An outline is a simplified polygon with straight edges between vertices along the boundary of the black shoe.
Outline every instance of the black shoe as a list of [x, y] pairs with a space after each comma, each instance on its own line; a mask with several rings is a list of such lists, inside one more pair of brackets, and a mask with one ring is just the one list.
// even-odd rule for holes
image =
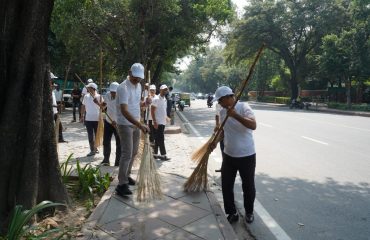
[[71, 123], [76, 122], [76, 120], [72, 120]]
[[62, 143], [66, 143], [68, 142], [63, 139], [61, 139], [57, 142]]
[[252, 223], [254, 220], [254, 215], [252, 214], [246, 214], [245, 219], [246, 222], [248, 223]]
[[87, 157], [94, 156], [96, 154], [95, 151], [92, 151], [86, 155]]
[[121, 184], [123, 185], [118, 185], [115, 190], [117, 195], [121, 196], [121, 197], [129, 195], [132, 195], [132, 193], [129, 188], [127, 184]]
[[103, 160], [100, 164], [100, 165], [105, 166], [110, 166], [110, 163], [107, 161]]
[[239, 219], [239, 217], [237, 213], [233, 214], [229, 214], [227, 217], [227, 219], [229, 222], [231, 224], [238, 221]]
[[99, 150], [97, 148], [95, 151], [96, 154], [99, 154]]
[[114, 165], [114, 166], [118, 167], [119, 165], [119, 161], [116, 161]]
[[153, 157], [156, 159], [160, 159], [160, 156], [157, 154], [153, 154]]
[[163, 161], [168, 161], [172, 159], [170, 158], [169, 158], [166, 156], [159, 156], [159, 159]]
[[221, 172], [221, 169], [216, 169], [215, 172]]
[[136, 181], [130, 177], [128, 177], [128, 184], [133, 186], [134, 185], [136, 184]]

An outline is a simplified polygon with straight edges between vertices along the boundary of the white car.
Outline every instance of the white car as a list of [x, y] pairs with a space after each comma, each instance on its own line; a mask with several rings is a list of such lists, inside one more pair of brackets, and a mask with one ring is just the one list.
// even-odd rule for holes
[[63, 100], [65, 107], [72, 107], [73, 100], [71, 94], [71, 93], [73, 89], [65, 89], [63, 92]]

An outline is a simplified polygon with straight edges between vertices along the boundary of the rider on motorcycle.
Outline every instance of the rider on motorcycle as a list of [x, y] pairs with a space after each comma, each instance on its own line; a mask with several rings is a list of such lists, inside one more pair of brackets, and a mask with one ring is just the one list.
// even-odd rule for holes
[[213, 94], [211, 93], [208, 94], [207, 103], [208, 107], [212, 107], [213, 103], [212, 101], [213, 99]]

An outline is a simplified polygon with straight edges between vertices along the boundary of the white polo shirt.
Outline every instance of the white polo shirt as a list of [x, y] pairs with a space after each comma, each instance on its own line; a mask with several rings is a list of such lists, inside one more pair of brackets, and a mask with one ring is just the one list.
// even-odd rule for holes
[[162, 96], [159, 95], [155, 96], [152, 102], [152, 106], [156, 107], [155, 112], [155, 118], [158, 125], [166, 125], [166, 121], [167, 113], [166, 108], [167, 110], [167, 100], [165, 96]]
[[52, 91], [52, 105], [53, 113], [56, 114], [58, 113], [57, 107], [54, 106], [57, 106], [56, 97], [55, 98], [55, 93], [56, 92]]
[[95, 97], [94, 98], [88, 93], [88, 94], [85, 95], [82, 102], [85, 106], [86, 113], [85, 118], [86, 121], [99, 121], [99, 116], [100, 110], [99, 106], [95, 103], [94, 104], [93, 99], [95, 98], [96, 99], [100, 102], [103, 102], [103, 99], [100, 100], [100, 94], [95, 94]]
[[62, 101], [62, 90], [60, 90], [54, 89], [53, 92], [55, 93], [56, 101], [59, 102], [57, 101]]
[[[104, 99], [104, 101], [107, 105], [107, 113], [112, 120], [116, 122], [117, 122], [117, 118], [116, 113], [117, 109], [116, 102], [116, 98], [114, 99], [113, 100], [110, 92], [109, 92], [103, 97]], [[107, 122], [112, 123], [112, 122], [106, 115], [106, 118], [105, 118]]]
[[121, 83], [118, 87], [116, 94], [117, 119], [117, 124], [122, 125], [132, 125], [132, 123], [127, 120], [123, 115], [121, 112], [120, 107], [121, 104], [127, 104], [128, 106], [128, 112], [138, 121], [140, 121], [140, 114], [141, 92], [141, 84], [138, 83], [137, 85], [132, 84], [129, 80], [130, 79], [127, 79]]
[[[249, 156], [255, 154], [255, 148], [253, 136], [253, 130], [247, 128], [235, 119], [229, 116], [224, 126], [224, 152], [228, 155], [232, 157], [244, 157]], [[251, 108], [248, 103], [244, 103], [238, 102], [235, 107], [235, 111], [242, 116], [250, 118], [255, 118], [254, 114]], [[220, 123], [225, 119], [227, 113], [227, 109], [222, 108], [220, 112]]]

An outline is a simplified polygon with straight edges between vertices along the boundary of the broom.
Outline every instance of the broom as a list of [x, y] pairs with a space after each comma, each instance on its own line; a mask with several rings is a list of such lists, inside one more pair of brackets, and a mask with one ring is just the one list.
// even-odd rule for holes
[[[141, 202], [146, 201], [148, 202], [153, 199], [161, 199], [163, 195], [161, 189], [160, 178], [151, 148], [148, 134], [145, 134], [144, 147], [141, 161], [137, 179], [138, 179], [137, 200]], [[148, 81], [150, 85], [150, 71], [148, 71]], [[149, 105], [147, 108], [147, 120], [149, 113]]]
[[[209, 156], [211, 152], [210, 146], [216, 143], [220, 140], [220, 135], [225, 124], [228, 118], [228, 115], [227, 115], [218, 129], [204, 145], [195, 152], [192, 156], [192, 160], [199, 163], [195, 169], [184, 185], [184, 191], [189, 192], [197, 192], [205, 190], [208, 188], [208, 184], [207, 169]], [[232, 108], [234, 108], [239, 99], [240, 99], [241, 95], [252, 75], [256, 64], [266, 44], [263, 44], [258, 51], [253, 63], [250, 69], [247, 78], [243, 82], [240, 90], [236, 98], [236, 100]]]

